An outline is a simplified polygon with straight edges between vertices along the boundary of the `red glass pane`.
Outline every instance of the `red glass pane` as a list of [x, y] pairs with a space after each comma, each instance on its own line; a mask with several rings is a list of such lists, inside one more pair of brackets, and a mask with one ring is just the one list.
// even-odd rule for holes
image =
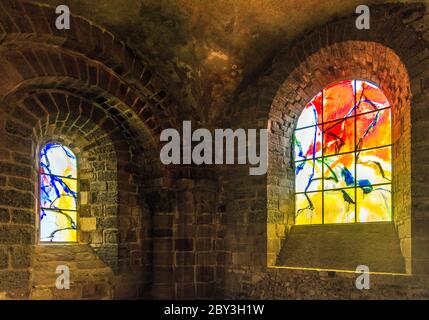
[[355, 122], [354, 118], [349, 118], [347, 119], [338, 121], [324, 124], [324, 142], [323, 140], [324, 148], [324, 155], [330, 155], [347, 152], [354, 151], [355, 146], [354, 133]]
[[386, 109], [361, 115], [356, 117], [357, 150], [359, 150], [377, 147], [391, 144], [391, 108]]
[[357, 114], [374, 111], [380, 109], [384, 108], [389, 107], [389, 103], [387, 98], [381, 90], [374, 85], [370, 83], [361, 81], [356, 81], [356, 91], [357, 111], [356, 109]]

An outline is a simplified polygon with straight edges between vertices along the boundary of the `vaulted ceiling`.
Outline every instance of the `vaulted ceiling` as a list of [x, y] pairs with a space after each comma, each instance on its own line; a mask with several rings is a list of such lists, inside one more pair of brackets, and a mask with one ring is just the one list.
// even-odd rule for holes
[[[222, 118], [240, 86], [250, 81], [264, 69], [278, 50], [307, 30], [339, 17], [353, 14], [357, 5], [362, 4], [362, 0], [177, 0], [38, 0], [51, 5], [67, 4], [73, 13], [84, 17], [104, 27], [115, 34], [142, 55], [168, 83], [170, 92], [179, 102], [184, 111], [184, 117], [192, 111], [193, 119], [199, 119], [202, 123], [214, 125]], [[365, 0], [366, 5], [383, 3], [389, 1], [377, 0]]]

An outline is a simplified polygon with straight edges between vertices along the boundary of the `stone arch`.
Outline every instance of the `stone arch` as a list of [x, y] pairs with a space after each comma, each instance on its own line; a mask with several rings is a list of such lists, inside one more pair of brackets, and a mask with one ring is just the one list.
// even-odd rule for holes
[[[36, 46], [28, 47], [19, 46], [12, 49], [6, 47], [1, 50], [4, 61], [2, 67], [7, 77], [3, 82], [3, 96], [13, 95], [17, 91], [28, 90], [32, 87], [47, 87], [64, 88], [84, 94], [87, 98], [91, 98], [108, 109], [116, 108], [117, 116], [125, 117], [131, 122], [145, 124], [141, 127], [147, 128], [145, 133], [141, 128], [142, 141], [155, 140], [158, 136], [162, 127], [170, 125], [162, 121], [158, 121], [159, 118], [167, 119], [170, 115], [162, 110], [152, 96], [143, 96], [133, 89], [111, 70], [105, 66], [75, 53], [50, 46], [41, 49]], [[108, 104], [108, 99], [113, 100], [114, 106]], [[151, 103], [155, 103], [154, 108], [150, 107]]]
[[[417, 162], [424, 158], [415, 154], [425, 149], [417, 142], [423, 138], [425, 125], [417, 117], [424, 118], [424, 101], [427, 96], [424, 77], [428, 59], [427, 42], [420, 33], [425, 9], [424, 4], [385, 4], [371, 7], [371, 31], [356, 30], [353, 15], [338, 19], [308, 32], [293, 42], [285, 45], [283, 50], [275, 55], [272, 61], [267, 62], [268, 68], [256, 81], [243, 88], [237, 94], [234, 119], [231, 125], [235, 128], [268, 128], [271, 133], [271, 151], [290, 154], [290, 150], [283, 147], [290, 144], [282, 134], [293, 130], [293, 122], [304, 101], [308, 101], [327, 84], [351, 76], [345, 68], [338, 68], [338, 62], [334, 60], [344, 61], [345, 56], [353, 58], [353, 54], [365, 58], [365, 67], [354, 75], [377, 82], [394, 103], [406, 108], [412, 105], [401, 126], [392, 129], [397, 131], [396, 136], [410, 142], [411, 153], [407, 154], [411, 164], [409, 168], [403, 167], [405, 162], [393, 165], [410, 174], [411, 186], [407, 187], [406, 197], [411, 200], [403, 201], [406, 212], [411, 212], [411, 223], [397, 227], [407, 234], [413, 234], [412, 238], [404, 239], [402, 246], [403, 255], [407, 257], [407, 272], [427, 274], [427, 261], [423, 246], [428, 244], [428, 234], [419, 226], [427, 226], [423, 211], [425, 207], [423, 198], [419, 191], [424, 186], [417, 173], [423, 167]], [[280, 275], [280, 270], [269, 271], [266, 265], [272, 265], [281, 246], [278, 237], [285, 237], [285, 228], [267, 230], [267, 226], [285, 218], [281, 211], [290, 206], [290, 195], [283, 195], [277, 190], [266, 190], [270, 182], [292, 189], [293, 183], [289, 162], [278, 156], [270, 159], [271, 166], [284, 167], [289, 177], [281, 182], [269, 172], [266, 177], [249, 177], [243, 172], [232, 167], [223, 170], [223, 185], [228, 219], [227, 230], [227, 240], [228, 253], [233, 257], [228, 264], [230, 269], [226, 272], [226, 283], [246, 283], [235, 287], [226, 284], [226, 289], [247, 296], [256, 296], [260, 293], [256, 287], [255, 272], [261, 277]], [[405, 77], [401, 79], [387, 77], [391, 70], [382, 70], [376, 62], [386, 57], [377, 57], [378, 53], [373, 51], [352, 53], [353, 45], [361, 50], [382, 48], [382, 53], [391, 55], [398, 65], [389, 66]], [[325, 60], [328, 50], [335, 50], [329, 65]], [[287, 105], [289, 110], [282, 115], [278, 110]], [[274, 234], [275, 242], [267, 241], [269, 234]], [[324, 58], [318, 61], [311, 58], [318, 56]], [[399, 120], [403, 115], [397, 112], [396, 116]], [[348, 51], [337, 50], [349, 46]], [[413, 251], [407, 252], [412, 245]], [[402, 101], [395, 101], [399, 96]], [[243, 247], [245, 243], [252, 246]]]
[[[105, 80], [111, 77], [117, 79], [111, 83], [111, 90], [130, 105], [133, 103], [137, 106], [146, 105], [155, 114], [159, 114], [160, 110], [170, 115], [175, 115], [175, 101], [168, 95], [164, 81], [153, 71], [148, 67], [148, 63], [143, 61], [129, 48], [106, 30], [81, 17], [71, 16], [71, 29], [66, 31], [53, 28], [56, 16], [55, 9], [49, 6], [20, 1], [10, 0], [1, 4], [3, 12], [0, 19], [2, 47], [14, 50], [21, 47], [26, 47], [25, 52], [19, 57], [12, 61], [17, 71], [9, 74], [7, 81], [8, 83], [13, 75], [25, 78], [28, 73], [28, 62], [36, 69], [31, 71], [38, 73], [53, 71], [55, 75], [80, 73], [82, 67], [87, 69], [87, 77], [90, 83], [97, 82], [97, 75], [109, 73]], [[79, 62], [77, 66], [73, 60], [76, 56], [80, 56], [87, 63], [93, 63], [93, 67], [85, 67], [85, 63]], [[39, 63], [52, 61], [51, 68], [39, 68]], [[44, 47], [43, 51], [39, 57], [31, 48]], [[165, 119], [157, 116], [153, 129], [160, 123], [164, 123]], [[73, 57], [65, 52], [73, 53]], [[16, 78], [19, 83], [22, 79]]]
[[[240, 114], [240, 119], [245, 118], [243, 112], [248, 114], [252, 111], [257, 111], [260, 116], [250, 118], [254, 119], [252, 125], [257, 125], [257, 122], [267, 118], [274, 100], [287, 76], [302, 76], [308, 79], [312, 74], [298, 75], [298, 68], [301, 64], [305, 64], [310, 56], [325, 48], [347, 41], [357, 41], [374, 42], [391, 49], [400, 57], [408, 72], [411, 84], [411, 90], [414, 96], [421, 93], [420, 83], [411, 80], [423, 72], [419, 63], [425, 60], [427, 43], [422, 37], [418, 27], [424, 14], [425, 8], [424, 4], [416, 4], [384, 4], [371, 7], [371, 31], [363, 31], [356, 29], [354, 15], [351, 15], [337, 19], [325, 25], [309, 31], [291, 43], [286, 43], [281, 51], [276, 54], [266, 72], [261, 74], [259, 78], [237, 94], [239, 98], [236, 108], [236, 114]], [[287, 88], [281, 88], [290, 92], [297, 90], [304, 90], [303, 85], [296, 82]], [[313, 71], [317, 78], [318, 64]], [[331, 67], [331, 76], [339, 76], [333, 71]], [[257, 97], [257, 103], [250, 103]], [[373, 63], [369, 59], [367, 63]], [[391, 30], [396, 30], [392, 34]], [[254, 108], [258, 110], [250, 110]]]
[[[31, 211], [33, 215], [20, 243], [24, 243], [26, 255], [30, 258], [35, 241], [34, 212], [37, 208], [37, 189], [33, 186], [30, 192], [30, 184], [37, 180], [37, 172], [33, 164], [38, 157], [38, 150], [45, 139], [59, 140], [74, 148], [82, 157], [86, 174], [90, 176], [101, 166], [107, 169], [99, 186], [88, 180], [88, 203], [81, 211], [86, 215], [97, 215], [101, 226], [90, 235], [85, 233], [83, 242], [91, 243], [99, 258], [115, 272], [108, 296], [131, 297], [147, 295], [151, 285], [152, 220], [144, 200], [146, 189], [154, 193], [160, 188], [159, 179], [170, 175], [158, 161], [159, 135], [163, 128], [175, 127], [176, 103], [168, 94], [165, 83], [139, 53], [134, 52], [106, 30], [81, 17], [71, 15], [71, 30], [57, 30], [54, 26], [56, 15], [53, 7], [23, 1], [10, 1], [1, 2], [0, 27], [0, 54], [2, 58], [0, 82], [0, 113], [6, 117], [1, 126], [4, 132], [11, 131], [0, 139], [15, 151], [5, 151], [3, 158], [16, 165], [2, 164], [0, 184], [8, 189], [8, 179], [2, 175], [19, 171], [19, 175], [24, 177], [27, 189], [22, 196], [11, 190], [0, 191], [8, 207], [20, 206], [19, 201], [26, 205], [27, 215]], [[22, 269], [22, 296], [28, 296], [29, 272]], [[100, 161], [101, 156], [112, 159], [114, 164]], [[116, 190], [117, 195], [105, 190], [106, 185]], [[83, 292], [74, 292], [75, 296], [86, 296]], [[12, 210], [7, 208], [5, 212], [10, 218]], [[102, 209], [96, 208], [98, 202], [103, 202]], [[15, 232], [12, 227], [6, 234]]]
[[[393, 167], [394, 171], [393, 184], [393, 201], [395, 208], [393, 212], [393, 219], [400, 236], [402, 251], [408, 264], [408, 269], [411, 273], [411, 189], [411, 101], [410, 84], [407, 70], [399, 58], [392, 50], [374, 42], [354, 41], [346, 41], [329, 46], [310, 56], [294, 70], [281, 86], [273, 102], [269, 116], [271, 127], [269, 154], [270, 164], [267, 180], [269, 204], [276, 203], [280, 205], [268, 207], [268, 246], [271, 250], [268, 254], [268, 265], [278, 264], [272, 260], [285, 253], [281, 253], [282, 243], [294, 222], [294, 183], [295, 177], [292, 158], [292, 137], [298, 119], [306, 104], [319, 92], [332, 83], [347, 79], [362, 79], [376, 83], [387, 96], [392, 107], [392, 121]], [[295, 91], [287, 91], [290, 87], [295, 87]]]
[[[142, 265], [143, 249], [140, 244], [150, 237], [150, 219], [146, 210], [141, 206], [138, 192], [141, 183], [138, 168], [140, 154], [133, 150], [122, 130], [116, 126], [112, 116], [101, 107], [76, 94], [57, 89], [35, 89], [31, 92], [22, 92], [10, 97], [2, 103], [3, 136], [16, 144], [11, 143], [4, 158], [6, 164], [10, 163], [11, 175], [19, 171], [19, 177], [7, 178], [12, 181], [7, 185], [16, 193], [31, 196], [32, 201], [27, 203], [26, 211], [20, 210], [22, 214], [31, 214], [29, 229], [30, 244], [37, 244], [37, 213], [38, 191], [37, 187], [39, 150], [46, 140], [54, 140], [64, 143], [73, 150], [80, 159], [80, 192], [81, 200], [78, 214], [81, 221], [89, 221], [95, 218], [96, 227], [79, 231], [79, 242], [81, 246], [54, 249], [55, 253], [47, 246], [25, 247], [30, 258], [34, 249], [34, 262], [36, 266], [45, 255], [56, 256], [72, 256], [78, 261], [76, 273], [84, 273], [86, 267], [95, 268], [95, 274], [106, 274], [106, 282], [93, 283], [84, 276], [80, 278], [81, 286], [74, 287], [74, 294], [81, 289], [81, 296], [86, 287], [95, 285], [100, 287], [99, 297], [112, 297], [115, 283], [112, 271], [117, 274], [116, 278], [123, 278], [122, 274], [131, 268]], [[32, 296], [37, 297], [47, 290], [43, 285], [49, 275], [35, 272], [34, 277]], [[137, 272], [130, 281], [134, 283], [136, 295], [143, 284]], [[91, 258], [91, 254], [87, 252], [87, 243], [97, 255]], [[86, 256], [87, 262], [81, 260], [79, 268], [79, 256]], [[150, 272], [141, 267], [140, 272]], [[104, 125], [109, 120], [112, 125]], [[135, 167], [129, 165], [136, 161]]]

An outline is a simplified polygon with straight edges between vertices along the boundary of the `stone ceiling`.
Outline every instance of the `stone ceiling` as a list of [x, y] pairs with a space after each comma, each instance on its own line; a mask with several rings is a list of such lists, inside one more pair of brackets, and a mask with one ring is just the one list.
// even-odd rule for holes
[[[338, 17], [353, 14], [357, 5], [362, 4], [362, 0], [187, 0], [38, 0], [51, 5], [67, 4], [73, 13], [87, 18], [109, 30], [141, 54], [168, 83], [170, 92], [179, 102], [184, 112], [182, 116], [186, 119], [190, 113], [203, 124], [210, 126], [219, 125], [225, 114], [240, 85], [251, 81], [271, 60], [276, 51], [304, 32]], [[383, 3], [389, 1], [377, 0], [365, 0], [366, 5]]]

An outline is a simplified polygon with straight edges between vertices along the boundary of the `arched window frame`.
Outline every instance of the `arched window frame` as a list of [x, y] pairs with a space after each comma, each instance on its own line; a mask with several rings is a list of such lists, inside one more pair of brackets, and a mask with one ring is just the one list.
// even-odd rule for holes
[[[49, 244], [55, 244], [62, 245], [60, 244], [73, 245], [79, 243], [79, 218], [80, 196], [80, 173], [79, 158], [76, 152], [69, 147], [68, 147], [66, 143], [56, 140], [49, 139], [44, 141], [41, 146], [38, 150], [37, 163], [37, 198], [38, 222], [37, 243], [44, 245]], [[76, 181], [76, 210], [66, 210], [69, 211], [74, 211], [76, 214], [76, 219], [75, 223], [76, 227], [76, 241], [47, 241], [42, 239], [41, 234], [41, 213], [42, 209], [41, 188], [41, 161], [42, 161], [41, 157], [42, 151], [48, 144], [57, 144], [67, 148], [72, 153], [75, 158], [76, 170], [76, 178], [70, 178]]]
[[[328, 88], [344, 81], [350, 81], [354, 82], [359, 81], [365, 82], [377, 87], [384, 95], [387, 101], [389, 106], [378, 110], [389, 110], [390, 126], [390, 144], [381, 144], [371, 148], [365, 148], [359, 152], [361, 152], [373, 150], [386, 147], [390, 148], [390, 162], [391, 176], [390, 183], [385, 183], [382, 185], [389, 185], [391, 194], [390, 199], [390, 220], [383, 222], [393, 223], [394, 213], [394, 207], [393, 203], [394, 199], [394, 192], [393, 183], [394, 171], [393, 158], [394, 154], [393, 131], [393, 105], [390, 99], [383, 91], [379, 85], [370, 80], [358, 78], [339, 79], [331, 83], [326, 86], [307, 102], [306, 106], [316, 98], [320, 93], [322, 96], [322, 104], [323, 102], [323, 92]], [[301, 161], [306, 161], [304, 160], [296, 160], [294, 140], [292, 142], [292, 166], [295, 173], [294, 176], [295, 185], [294, 190], [294, 205], [295, 209], [294, 218], [296, 225], [296, 216], [297, 212], [296, 195], [303, 192], [297, 192], [296, 187], [296, 168], [297, 170], [296, 164]], [[361, 114], [350, 116], [350, 119], [354, 119], [355, 130], [354, 135], [354, 147], [353, 151], [342, 152], [334, 154], [328, 156], [351, 154], [355, 155], [358, 153], [357, 144], [356, 125], [358, 116], [377, 111], [369, 111]], [[356, 182], [355, 187], [350, 187], [350, 189], [354, 189], [355, 201], [354, 207], [355, 219], [351, 222], [341, 222], [344, 223], [364, 223], [379, 222], [377, 221], [372, 221], [368, 222], [364, 221], [357, 221], [358, 212], [357, 207], [357, 198], [356, 194], [359, 187]], [[320, 192], [322, 195], [322, 223], [303, 223], [309, 225], [332, 224], [334, 223], [325, 223], [324, 210], [324, 194], [326, 191], [323, 185], [323, 179], [322, 182], [322, 188]], [[299, 118], [293, 131], [293, 135], [295, 138], [295, 132], [300, 129], [311, 128], [312, 126], [308, 126], [298, 127], [299, 123]], [[328, 122], [334, 122], [340, 119], [326, 121], [322, 118], [322, 122], [314, 125], [315, 126], [324, 125]], [[323, 158], [327, 157], [323, 154], [324, 130], [322, 130], [322, 154], [319, 158]], [[357, 179], [357, 163], [355, 163], [354, 178]], [[356, 95], [354, 95], [354, 103], [356, 106]], [[334, 190], [340, 190], [343, 188], [333, 189]], [[322, 107], [322, 117], [324, 112]], [[322, 177], [323, 175], [323, 166], [322, 168]]]

